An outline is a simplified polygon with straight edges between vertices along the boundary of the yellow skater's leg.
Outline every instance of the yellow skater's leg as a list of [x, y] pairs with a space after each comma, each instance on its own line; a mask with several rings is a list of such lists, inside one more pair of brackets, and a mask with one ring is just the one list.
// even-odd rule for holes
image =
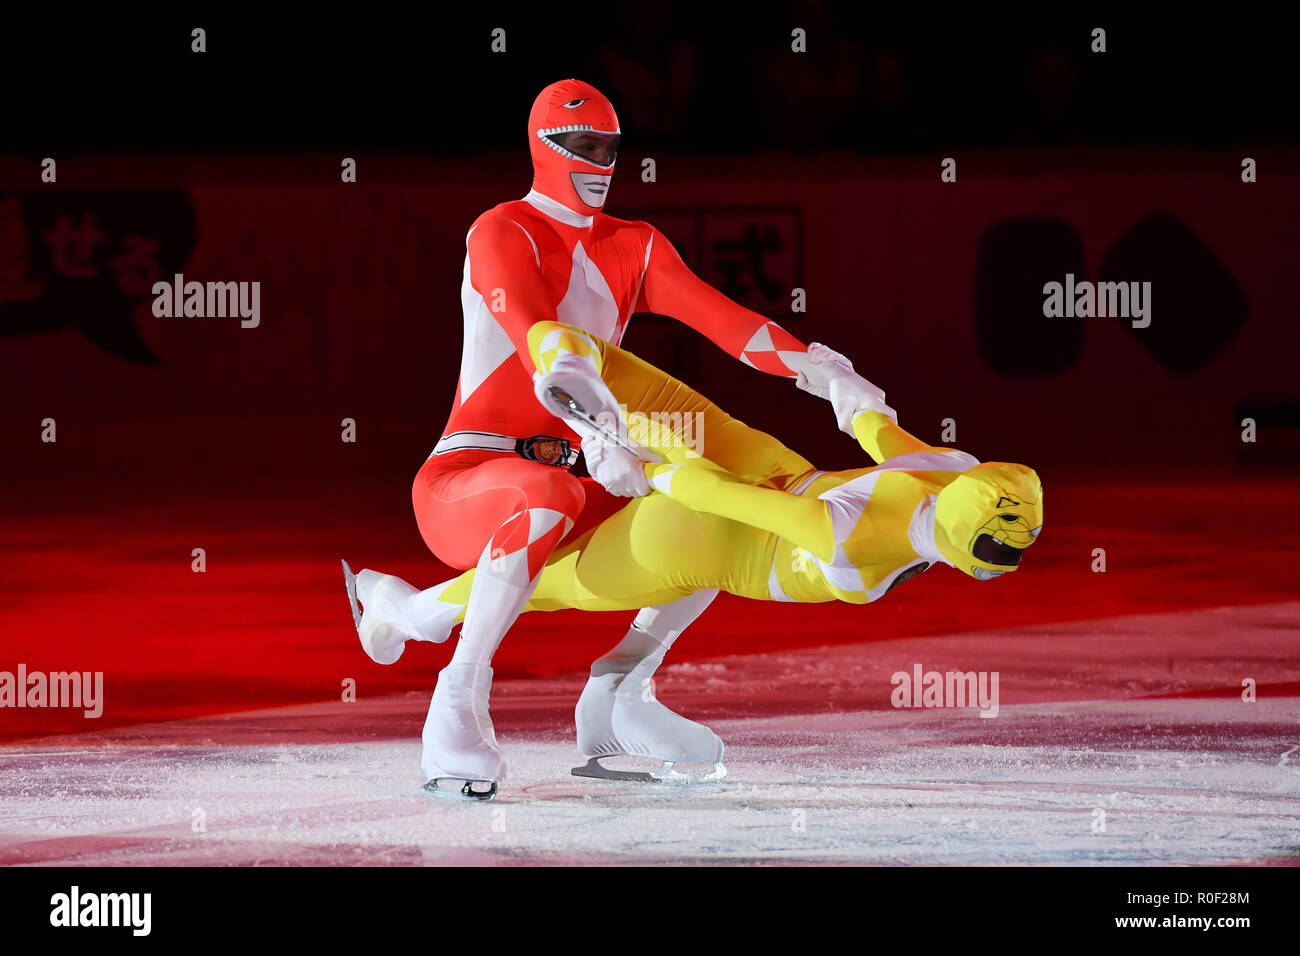
[[[717, 588], [748, 596], [766, 597], [766, 579], [774, 538], [765, 530], [690, 508], [666, 495], [654, 494], [633, 500], [586, 534], [557, 548], [550, 556], [523, 612], [568, 609], [599, 611], [633, 610], [666, 604], [702, 590]], [[402, 638], [444, 642], [456, 624], [463, 622], [477, 569], [473, 569], [419, 593], [399, 579], [369, 571], [361, 573], [394, 582], [394, 609], [388, 612]], [[713, 464], [697, 459], [682, 471], [717, 470]], [[804, 500], [769, 489], [750, 489], [798, 502]]]
[[737, 420], [695, 390], [638, 357], [583, 330], [554, 321], [536, 322], [529, 332], [530, 349], [536, 366], [545, 373], [560, 359], [582, 363], [600, 376], [623, 408], [631, 439], [657, 452], [670, 462], [678, 463], [697, 456], [709, 458], [746, 483], [787, 490], [814, 470], [811, 463], [770, 435]]

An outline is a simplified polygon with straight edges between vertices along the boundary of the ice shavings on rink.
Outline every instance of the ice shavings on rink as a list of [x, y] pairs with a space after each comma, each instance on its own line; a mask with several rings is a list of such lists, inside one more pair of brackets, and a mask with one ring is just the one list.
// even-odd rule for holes
[[[727, 781], [691, 787], [575, 779], [572, 709], [582, 677], [504, 681], [494, 691], [493, 714], [511, 769], [495, 802], [442, 800], [420, 792], [418, 736], [428, 698], [418, 693], [280, 708], [32, 741], [0, 749], [0, 862], [10, 864], [416, 864], [644, 863], [1125, 864], [1300, 863], [1300, 698], [1267, 692], [1300, 679], [1294, 636], [1300, 605], [1292, 603], [973, 634], [755, 655], [664, 668], [656, 682], [660, 697], [685, 714], [708, 722], [727, 742]], [[913, 662], [932, 668], [1001, 668], [1002, 698], [998, 717], [984, 720], [975, 709], [896, 709], [889, 705], [889, 675]], [[1259, 700], [1247, 704], [1234, 689], [1242, 674], [1259, 681]], [[1218, 689], [1218, 695], [1138, 700], [1138, 695]]]

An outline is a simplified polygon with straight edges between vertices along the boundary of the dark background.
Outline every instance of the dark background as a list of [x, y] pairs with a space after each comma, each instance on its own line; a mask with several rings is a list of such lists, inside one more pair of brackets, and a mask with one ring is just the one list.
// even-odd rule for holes
[[[449, 575], [422, 547], [409, 509], [409, 483], [443, 427], [460, 355], [459, 288], [465, 230], [481, 210], [527, 191], [526, 112], [543, 85], [569, 75], [592, 81], [613, 100], [625, 132], [608, 213], [656, 222], [703, 277], [808, 341], [826, 341], [886, 390], [904, 426], [937, 443], [943, 418], [957, 420], [956, 445], [985, 460], [1025, 460], [1044, 476], [1048, 528], [1023, 572], [981, 590], [952, 574], [929, 574], [874, 609], [778, 608], [743, 602], [712, 611], [675, 653], [687, 658], [806, 644], [1275, 600], [1294, 595], [1300, 414], [1294, 274], [1300, 238], [1295, 55], [1283, 25], [1258, 18], [930, 14], [914, 23], [863, 16], [856, 5], [633, 5], [331, 15], [17, 15], [0, 36], [0, 371], [3, 525], [0, 669], [103, 669], [114, 694], [105, 722], [331, 696], [349, 674], [368, 691], [428, 688], [447, 648], [417, 647], [398, 668], [380, 669], [359, 655], [336, 575], [340, 555], [429, 585]], [[741, 365], [668, 317], [634, 319], [624, 344], [830, 469], [863, 464], [823, 404]], [[523, 619], [497, 659], [501, 674], [578, 671], [623, 632], [611, 616], [564, 613]], [[158, 276], [263, 282], [262, 326], [156, 319], [139, 284], [154, 266]], [[1044, 320], [1041, 285], [1064, 274], [1154, 282], [1153, 326], [1139, 331], [1118, 319]], [[91, 217], [104, 235], [79, 277], [61, 272], [50, 230]], [[729, 284], [725, 250], [746, 235], [772, 236], [765, 267]], [[4, 736], [59, 729], [63, 714], [7, 712]], [[338, 183], [340, 157], [358, 158], [359, 183]], [[158, 245], [146, 268], [129, 254], [141, 236]], [[791, 286], [807, 288], [809, 312], [789, 314]], [[41, 184], [38, 161], [58, 158], [59, 183]], [[189, 29], [206, 27], [208, 53], [190, 54]], [[940, 183], [939, 159], [957, 158], [958, 182]], [[1258, 160], [1259, 182], [1241, 183], [1242, 157]], [[790, 52], [792, 28], [808, 30], [807, 54]], [[1089, 52], [1094, 26], [1107, 29], [1107, 53]], [[357, 443], [339, 441], [343, 417], [357, 421]], [[192, 548], [206, 548], [208, 571], [191, 572]], [[44, 418], [57, 420], [58, 442], [39, 441]], [[492, 28], [506, 29], [506, 53], [490, 52]], [[656, 159], [658, 181], [639, 180], [643, 158]], [[1258, 441], [1241, 441], [1242, 418], [1257, 420]], [[1091, 571], [1095, 547], [1107, 548], [1108, 572]]]
[[[624, 121], [624, 148], [725, 155], [781, 148], [899, 154], [954, 148], [1084, 145], [1212, 147], [1295, 142], [1297, 75], [1294, 37], [1281, 17], [1197, 13], [936, 11], [911, 20], [879, 14], [847, 2], [740, 5], [669, 2], [603, 5], [597, 9], [538, 4], [484, 4], [471, 11], [415, 8], [350, 17], [308, 12], [281, 19], [263, 12], [241, 16], [217, 8], [191, 13], [14, 14], [0, 42], [0, 68], [13, 94], [5, 105], [7, 147], [20, 154], [144, 151], [237, 153], [352, 148], [415, 150], [443, 157], [517, 148], [530, 100], [550, 77], [581, 76], [608, 93]], [[198, 58], [189, 52], [189, 32], [198, 25], [208, 31], [208, 53]], [[807, 30], [807, 53], [790, 55], [790, 30]], [[1107, 29], [1107, 53], [1090, 53], [1091, 29]], [[490, 52], [491, 30], [506, 29], [506, 54]]]

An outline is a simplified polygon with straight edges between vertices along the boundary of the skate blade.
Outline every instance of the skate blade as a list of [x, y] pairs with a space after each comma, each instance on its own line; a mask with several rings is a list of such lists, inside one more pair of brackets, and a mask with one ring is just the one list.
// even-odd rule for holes
[[[430, 779], [421, 789], [433, 795], [446, 798], [465, 798], [483, 801], [491, 800], [497, 795], [497, 785], [496, 781], [476, 780], [465, 780], [464, 778], [443, 777]], [[450, 781], [460, 784], [457, 788], [447, 788], [439, 787], [439, 780]], [[474, 790], [474, 784], [488, 784], [488, 790]]]
[[690, 773], [684, 773], [674, 770], [674, 761], [665, 761], [660, 769], [652, 773], [652, 779], [658, 782], [680, 784], [692, 784], [718, 782], [724, 779], [727, 773], [726, 769], [722, 763], [715, 763], [712, 771], [694, 774]]
[[571, 772], [573, 776], [622, 781], [654, 782], [655, 778], [648, 772], [626, 771], [607, 768], [600, 764], [600, 757], [591, 757], [585, 765], [572, 768]]
[[[674, 761], [665, 761], [657, 771], [626, 771], [607, 768], [600, 764], [600, 757], [591, 757], [585, 766], [572, 768], [571, 774], [575, 776], [622, 781], [686, 784], [718, 782], [726, 777], [727, 771], [723, 764], [715, 763], [712, 771], [697, 773], [684, 773], [674, 770]], [[628, 756], [626, 755], [605, 755], [609, 756]]]
[[663, 457], [653, 450], [636, 445], [601, 423], [583, 408], [581, 404], [568, 393], [556, 386], [550, 386], [547, 391], [549, 399], [553, 403], [557, 416], [575, 418], [587, 424], [599, 432], [607, 442], [619, 447], [645, 462], [658, 464], [664, 462]]
[[357, 597], [356, 588], [356, 577], [346, 560], [342, 560], [342, 566], [344, 575], [346, 592], [351, 609], [356, 629], [359, 637], [361, 633], [361, 620], [362, 616]]

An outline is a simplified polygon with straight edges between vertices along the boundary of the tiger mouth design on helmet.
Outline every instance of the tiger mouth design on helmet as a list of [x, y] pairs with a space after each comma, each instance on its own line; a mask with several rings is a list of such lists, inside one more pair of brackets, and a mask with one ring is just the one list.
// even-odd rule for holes
[[[531, 151], [534, 169], [534, 189], [580, 214], [588, 215], [602, 207], [609, 192], [621, 131], [616, 113], [607, 98], [593, 87], [579, 80], [569, 79], [552, 84], [542, 91], [533, 105], [529, 123]], [[576, 152], [564, 145], [569, 134], [584, 132], [600, 138], [612, 138], [604, 163]]]

